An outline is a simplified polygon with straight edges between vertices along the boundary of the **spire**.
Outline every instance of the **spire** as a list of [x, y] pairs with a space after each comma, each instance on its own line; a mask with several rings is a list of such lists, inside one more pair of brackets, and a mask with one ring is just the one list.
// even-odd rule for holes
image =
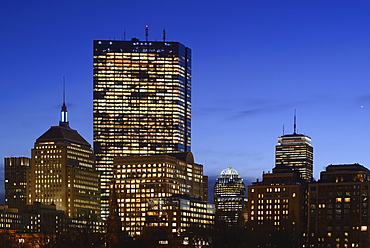
[[65, 98], [66, 98], [65, 93], [65, 76], [63, 76], [63, 103], [61, 109], [61, 118], [59, 124], [60, 126], [69, 127], [69, 123], [67, 117], [67, 108]]
[[296, 108], [294, 108], [294, 130], [293, 134], [296, 134]]

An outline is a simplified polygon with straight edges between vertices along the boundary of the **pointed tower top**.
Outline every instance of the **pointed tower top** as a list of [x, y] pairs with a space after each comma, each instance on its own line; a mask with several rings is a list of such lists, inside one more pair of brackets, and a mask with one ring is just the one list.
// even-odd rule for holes
[[69, 123], [67, 119], [67, 111], [65, 91], [65, 76], [63, 76], [63, 103], [61, 109], [61, 118], [59, 124], [61, 126], [68, 127], [69, 129]]

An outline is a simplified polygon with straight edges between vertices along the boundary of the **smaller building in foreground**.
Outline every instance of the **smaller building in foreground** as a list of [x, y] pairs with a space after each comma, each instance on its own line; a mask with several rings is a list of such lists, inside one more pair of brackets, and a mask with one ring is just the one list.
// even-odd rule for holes
[[[210, 230], [214, 225], [215, 208], [213, 203], [202, 202], [201, 198], [188, 195], [173, 195], [172, 197], [166, 198], [157, 198], [149, 200], [149, 211], [147, 212], [146, 221], [147, 225], [144, 229], [144, 232], [150, 233], [156, 230], [161, 230], [162, 235], [158, 241], [158, 244], [168, 245], [172, 247], [180, 247], [183, 245], [189, 245], [192, 243], [202, 243], [203, 247], [210, 245], [211, 240], [207, 239], [207, 235], [202, 235], [207, 229]], [[193, 234], [194, 230], [198, 232], [195, 238]]]
[[27, 194], [27, 174], [30, 164], [30, 158], [26, 157], [10, 157], [4, 159], [5, 179], [5, 204], [10, 208], [17, 208], [20, 212], [24, 209], [27, 204], [26, 198]]
[[262, 182], [257, 181], [248, 187], [248, 214], [247, 229], [252, 233], [250, 242], [254, 242], [255, 247], [271, 247], [275, 244], [287, 245], [286, 247], [303, 247], [307, 229], [307, 185], [298, 172], [291, 168], [282, 166], [282, 168], [276, 167], [273, 169], [273, 173], [269, 173], [263, 174], [263, 178]]
[[309, 235], [309, 247], [370, 247], [370, 206], [369, 202], [370, 188], [370, 173], [369, 169], [359, 164], [341, 164], [337, 165], [331, 165], [327, 166], [325, 171], [321, 171], [319, 182], [309, 184], [309, 214], [308, 219]]
[[118, 214], [122, 222], [122, 229], [127, 232], [131, 236], [140, 236], [146, 224], [146, 215], [149, 208], [149, 202], [154, 199], [161, 198], [168, 198], [178, 194], [192, 195], [203, 200], [205, 197], [203, 188], [205, 176], [203, 178], [203, 166], [195, 163], [191, 152], [180, 153], [160, 154], [145, 156], [130, 156], [116, 157], [114, 161], [114, 179], [113, 183], [118, 206]]

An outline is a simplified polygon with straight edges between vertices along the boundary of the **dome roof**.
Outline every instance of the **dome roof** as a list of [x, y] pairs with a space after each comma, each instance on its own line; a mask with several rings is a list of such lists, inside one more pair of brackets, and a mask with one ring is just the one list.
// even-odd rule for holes
[[220, 176], [223, 177], [239, 177], [239, 172], [236, 170], [230, 167], [227, 168], [221, 171]]

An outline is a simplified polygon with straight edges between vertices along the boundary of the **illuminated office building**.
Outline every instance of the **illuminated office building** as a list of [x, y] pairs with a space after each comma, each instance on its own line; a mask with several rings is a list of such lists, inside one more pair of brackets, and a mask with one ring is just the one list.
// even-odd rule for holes
[[132, 236], [141, 235], [146, 222], [147, 212], [150, 209], [148, 204], [151, 199], [164, 198], [168, 198], [177, 194], [190, 195], [204, 200], [203, 189], [203, 166], [195, 163], [191, 151], [184, 153], [163, 154], [144, 156], [126, 156], [114, 158], [114, 183], [112, 184], [115, 188], [120, 217], [122, 222], [123, 231], [127, 231]]
[[248, 186], [248, 216], [247, 227], [251, 234], [252, 239], [250, 241], [256, 247], [274, 247], [273, 244], [280, 244], [280, 247], [304, 247], [305, 241], [304, 237], [307, 233], [307, 183], [300, 177], [299, 173], [291, 168], [288, 167], [284, 168], [274, 168], [272, 173], [264, 173], [262, 181], [254, 182], [252, 186]]
[[310, 247], [370, 247], [370, 206], [369, 202], [370, 188], [370, 170], [359, 164], [340, 164], [326, 166], [326, 170], [320, 173], [320, 180], [309, 184], [309, 210], [308, 214], [309, 240]]
[[278, 138], [278, 144], [276, 147], [276, 159], [275, 161], [276, 167], [282, 167], [287, 166], [299, 172], [301, 178], [307, 181], [312, 181], [313, 177], [313, 148], [311, 144], [311, 138], [303, 134], [296, 134], [296, 119], [294, 115], [294, 130], [293, 134], [284, 135]]
[[65, 104], [63, 104], [62, 111], [62, 118], [58, 126], [53, 126], [37, 139], [31, 152], [32, 156], [28, 179], [28, 192], [27, 199], [29, 206], [35, 202], [39, 202], [46, 205], [55, 204], [58, 211], [62, 210], [71, 218], [87, 217], [92, 218], [100, 217], [100, 206], [99, 173], [95, 170], [94, 157], [91, 146], [77, 131], [70, 128], [67, 119], [67, 112]]
[[93, 109], [94, 127], [94, 152], [96, 156], [97, 168], [102, 174], [102, 215], [105, 219], [108, 215], [109, 183], [112, 177], [113, 158], [117, 156], [154, 154], [176, 152], [190, 152], [191, 116], [191, 50], [178, 42], [168, 42], [140, 41], [136, 38], [129, 41], [103, 40], [94, 40], [94, 63], [93, 67], [94, 87], [94, 104]]
[[244, 222], [244, 215], [246, 212], [246, 205], [247, 201], [246, 196], [246, 188], [244, 184], [243, 180], [240, 176], [237, 170], [229, 167], [221, 171], [220, 177], [216, 179], [216, 182], [214, 186], [214, 200], [216, 207], [216, 221], [223, 222], [231, 226], [235, 226]]
[[5, 204], [10, 208], [16, 208], [22, 211], [25, 207], [27, 203], [26, 199], [27, 191], [27, 172], [29, 168], [30, 164], [30, 158], [24, 157], [10, 157], [4, 159], [5, 177]]
[[193, 228], [210, 229], [214, 227], [215, 209], [215, 204], [205, 202], [200, 198], [187, 195], [173, 195], [172, 197], [166, 198], [155, 198], [149, 200], [149, 208], [146, 217], [146, 225], [144, 228], [144, 232], [148, 233], [155, 232], [155, 230], [160, 230], [161, 236], [156, 238], [159, 245], [163, 244], [172, 247], [183, 247], [183, 245], [191, 246], [191, 244], [202, 244], [202, 247], [210, 246], [210, 240], [205, 235], [203, 238], [201, 233], [199, 233], [190, 237], [189, 232], [187, 233], [188, 228]]

